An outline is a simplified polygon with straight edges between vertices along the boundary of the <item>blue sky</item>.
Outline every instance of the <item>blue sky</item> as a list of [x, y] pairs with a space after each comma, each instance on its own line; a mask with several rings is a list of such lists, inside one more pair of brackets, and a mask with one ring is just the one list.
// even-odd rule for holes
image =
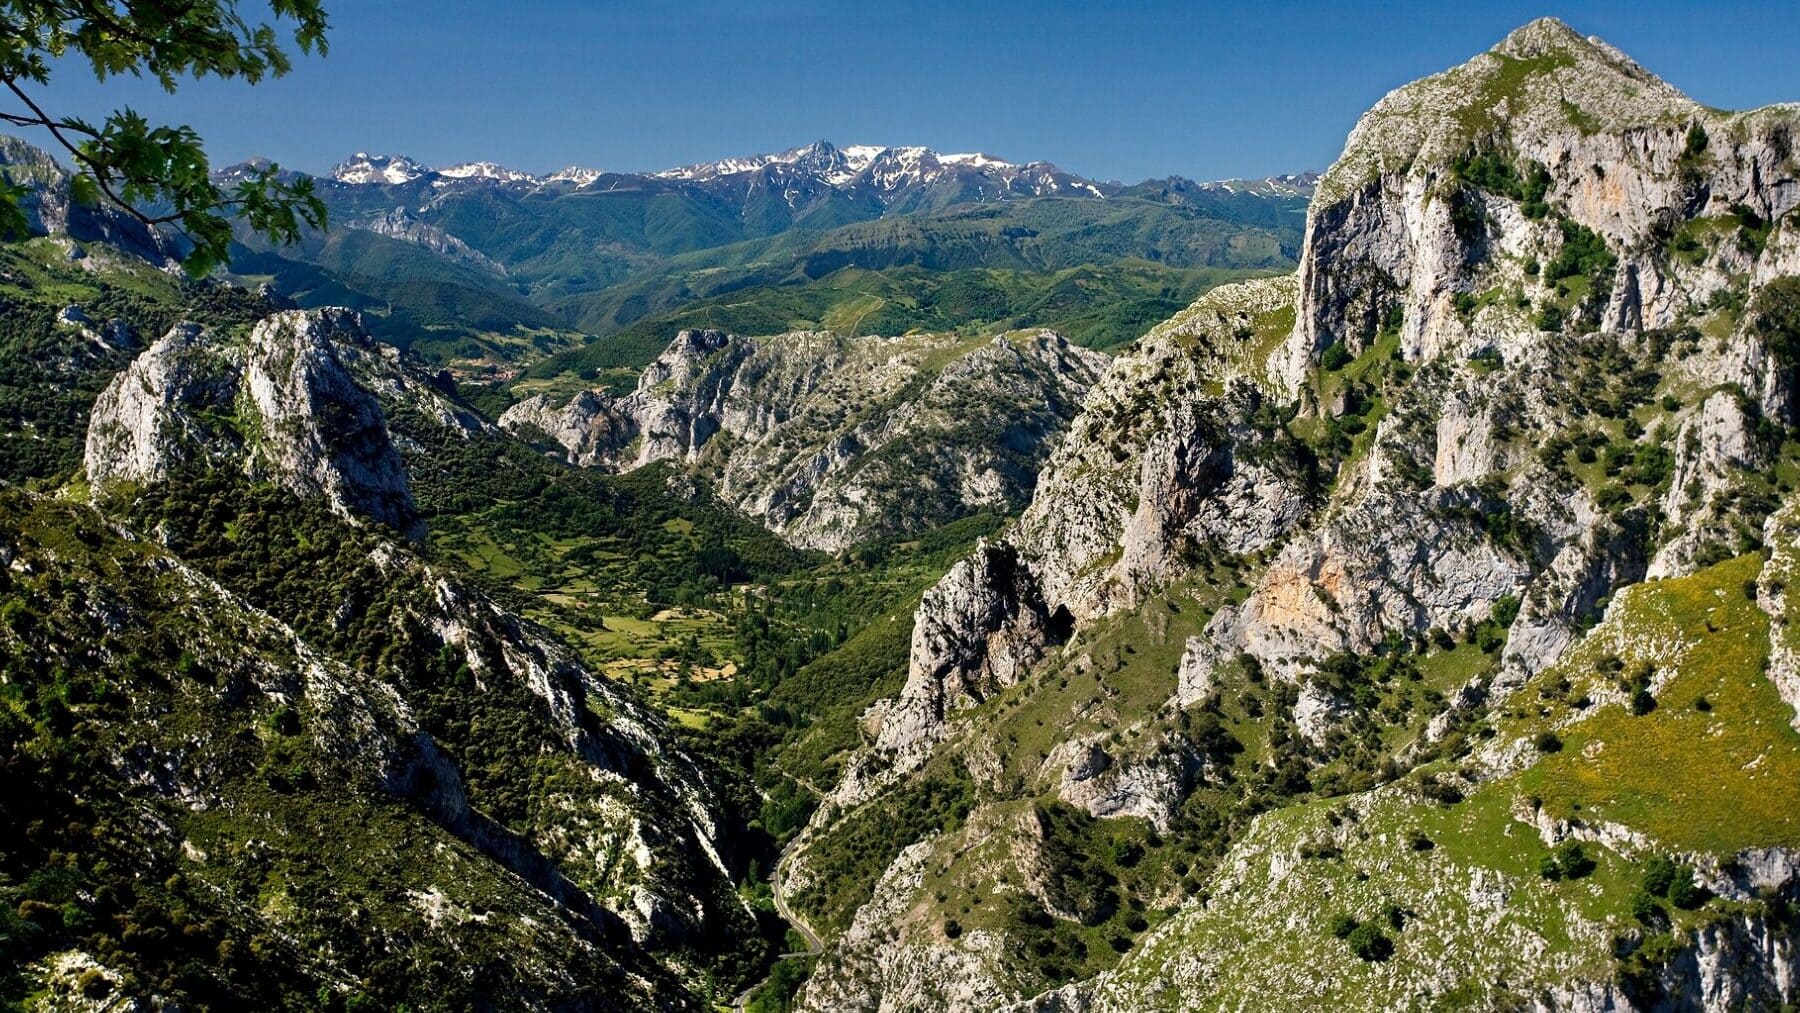
[[1391, 88], [1465, 60], [1533, 17], [1551, 13], [1616, 45], [1700, 101], [1731, 109], [1800, 98], [1800, 21], [1793, 3], [1569, 2], [1557, 8], [1513, 3], [1177, 3], [791, 2], [787, 0], [682, 3], [470, 2], [463, 0], [327, 0], [334, 24], [330, 56], [303, 60], [288, 78], [257, 86], [203, 81], [168, 97], [148, 83], [126, 80], [97, 85], [83, 67], [66, 67], [41, 96], [54, 112], [95, 116], [120, 103], [201, 130], [218, 165], [259, 154], [316, 173], [356, 150], [404, 153], [436, 165], [485, 158], [537, 172], [575, 164], [622, 170], [649, 169], [830, 139], [838, 143], [925, 144], [943, 151], [979, 150], [1015, 160], [1046, 159], [1084, 175], [1130, 181], [1173, 173], [1202, 179], [1260, 175], [1328, 166], [1358, 115]]

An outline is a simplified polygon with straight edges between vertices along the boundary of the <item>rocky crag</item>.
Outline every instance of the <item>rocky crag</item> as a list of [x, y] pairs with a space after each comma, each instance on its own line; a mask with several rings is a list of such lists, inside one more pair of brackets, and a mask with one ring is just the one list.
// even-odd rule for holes
[[[1545, 19], [1460, 67], [1393, 92], [1361, 121], [1317, 192], [1296, 277], [1219, 289], [1141, 339], [1094, 385], [1017, 526], [947, 576], [920, 606], [905, 690], [867, 715], [873, 741], [817, 816], [793, 862], [793, 892], [843, 930], [802, 997], [810, 1009], [984, 1008], [1120, 961], [1099, 983], [1047, 992], [1035, 1009], [1212, 1007], [1251, 1003], [1404, 1005], [1404, 996], [1569, 1009], [1695, 1007], [1794, 1001], [1795, 947], [1781, 912], [1795, 892], [1792, 820], [1700, 827], [1721, 819], [1667, 793], [1631, 804], [1595, 770], [1637, 757], [1641, 736], [1744, 736], [1773, 764], [1797, 756], [1779, 576], [1763, 569], [1783, 565], [1793, 400], [1800, 108], [1728, 113], [1701, 107], [1612, 48]], [[1697, 919], [1658, 900], [1603, 902], [1558, 931], [1528, 916], [1577, 876], [1507, 864], [1480, 835], [1530, 835], [1522, 854], [1583, 841], [1601, 857], [1595, 882], [1626, 883], [1629, 863], [1670, 853], [1720, 900]], [[895, 913], [878, 927], [834, 914], [848, 841], [920, 786], [955, 776], [972, 783], [976, 800], [896, 856], [868, 902]], [[1671, 617], [1668, 600], [1708, 601], [1727, 596], [1702, 633], [1738, 628], [1750, 646], [1725, 656], [1756, 689], [1727, 725], [1616, 723], [1674, 692], [1714, 697], [1682, 640], [1710, 607]], [[1440, 888], [1457, 877], [1537, 962], [1528, 974], [1487, 941], [1443, 935], [1394, 955], [1392, 934], [1471, 917]], [[1089, 832], [1150, 850], [1104, 870], [1054, 857], [1059, 820], [1142, 817]], [[1365, 922], [1385, 902], [1400, 912], [1353, 949], [1292, 905], [1338, 905]], [[1761, 806], [1786, 790], [1731, 781], [1732, 758], [1685, 740], [1738, 804]], [[1060, 896], [1058, 884], [1093, 875], [1111, 902], [1085, 910]], [[1274, 796], [1343, 798], [1247, 820]], [[1407, 885], [1432, 859], [1453, 862], [1443, 881]], [[1466, 814], [1455, 833], [1438, 825], [1440, 809]], [[1607, 776], [1629, 784], [1647, 771], [1620, 767]]]
[[[479, 953], [485, 979], [467, 996], [537, 1008], [613, 1008], [623, 995], [648, 1006], [680, 1009], [694, 1000], [675, 955], [753, 931], [724, 863], [710, 787], [660, 719], [549, 635], [425, 559], [413, 542], [423, 530], [388, 412], [460, 439], [502, 438], [391, 348], [373, 342], [351, 311], [278, 312], [240, 334], [180, 324], [141, 353], [100, 396], [92, 412], [84, 472], [100, 513], [20, 492], [7, 493], [7, 591], [30, 602], [57, 588], [78, 590], [86, 608], [64, 609], [47, 599], [26, 628], [13, 618], [0, 640], [12, 660], [113, 681], [115, 695], [139, 711], [89, 715], [96, 783], [143, 839], [127, 858], [179, 894], [165, 903], [229, 909], [230, 937], [303, 941], [386, 932], [409, 934], [406, 975], [451, 952]], [[307, 958], [307, 972], [338, 998], [405, 987], [405, 978], [376, 983], [356, 943]], [[130, 979], [102, 954], [58, 954], [37, 970], [54, 992], [66, 963], [91, 987], [97, 974], [123, 990]], [[360, 862], [386, 868], [393, 896], [358, 904]], [[310, 903], [270, 898], [253, 869], [271, 869]], [[333, 837], [331, 812], [386, 828], [369, 836]], [[242, 860], [248, 832], [282, 839], [258, 864]], [[76, 531], [80, 553], [55, 547]]]
[[635, 392], [618, 399], [600, 391], [582, 392], [563, 403], [541, 394], [512, 407], [499, 419], [502, 428], [560, 449], [572, 464], [626, 470], [659, 461], [679, 462], [708, 480], [723, 498], [798, 546], [835, 551], [878, 536], [910, 534], [976, 511], [1012, 513], [1027, 501], [1038, 470], [1106, 360], [1045, 330], [974, 341], [946, 335], [847, 338], [817, 331], [754, 339], [711, 331], [682, 331], [640, 378]]

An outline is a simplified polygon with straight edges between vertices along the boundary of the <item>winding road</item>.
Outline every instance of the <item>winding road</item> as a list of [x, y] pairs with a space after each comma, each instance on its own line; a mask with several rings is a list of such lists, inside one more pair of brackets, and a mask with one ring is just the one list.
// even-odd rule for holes
[[[809, 925], [789, 908], [783, 895], [782, 878], [782, 868], [801, 838], [797, 836], [782, 849], [771, 873], [770, 885], [773, 902], [777, 912], [806, 942], [807, 949], [783, 953], [777, 960], [819, 955], [823, 949], [822, 941]], [[769, 975], [748, 987], [734, 999], [732, 1007], [735, 1013], [744, 1013], [751, 996], [769, 980]], [[774, 972], [772, 964], [770, 974]]]

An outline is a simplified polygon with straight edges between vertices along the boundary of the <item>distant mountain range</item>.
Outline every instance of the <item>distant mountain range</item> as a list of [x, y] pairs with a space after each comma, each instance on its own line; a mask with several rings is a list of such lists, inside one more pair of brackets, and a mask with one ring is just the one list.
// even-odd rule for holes
[[[1247, 272], [1289, 269], [1295, 263], [1315, 173], [1203, 183], [1175, 176], [1131, 185], [1082, 178], [1042, 161], [1017, 163], [981, 153], [942, 154], [923, 147], [838, 146], [821, 141], [789, 150], [635, 174], [574, 167], [542, 176], [483, 160], [436, 168], [404, 155], [357, 153], [319, 180], [332, 228], [295, 246], [276, 248], [246, 233], [233, 265], [239, 277], [265, 282], [306, 306], [349, 305], [371, 313], [376, 332], [464, 371], [511, 373], [525, 360], [596, 337], [624, 336], [581, 353], [583, 367], [639, 369], [683, 326], [721, 327], [755, 335], [806, 327], [865, 333], [960, 327], [1058, 326], [1080, 342], [1104, 346], [1129, 340], [1209, 287]], [[947, 305], [965, 306], [974, 292], [983, 310], [948, 323]], [[268, 166], [254, 159], [220, 172], [225, 181]], [[539, 332], [526, 342], [502, 337], [522, 327]]]
[[[791, 208], [817, 197], [822, 188], [869, 199], [888, 207], [961, 200], [982, 200], [1067, 195], [1108, 198], [1130, 192], [1134, 187], [1077, 176], [1045, 161], [1017, 163], [983, 153], [940, 153], [923, 146], [836, 145], [824, 140], [785, 151], [722, 159], [653, 172], [625, 173], [575, 166], [547, 175], [533, 174], [486, 160], [435, 168], [404, 155], [358, 153], [335, 166], [329, 179], [348, 185], [404, 186], [420, 182], [437, 189], [473, 184], [533, 190], [543, 188], [616, 190], [682, 184], [725, 190], [779, 186]], [[1275, 196], [1310, 196], [1318, 174], [1302, 173], [1251, 180], [1227, 180], [1195, 184], [1203, 188]]]

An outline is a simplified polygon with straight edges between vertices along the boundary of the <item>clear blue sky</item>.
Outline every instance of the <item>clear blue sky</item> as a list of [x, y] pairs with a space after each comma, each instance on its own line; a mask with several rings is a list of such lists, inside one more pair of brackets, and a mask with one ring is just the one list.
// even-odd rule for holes
[[760, 0], [614, 3], [327, 0], [334, 24], [330, 56], [303, 60], [288, 78], [255, 87], [214, 82], [187, 85], [175, 97], [129, 79], [98, 87], [82, 67], [67, 67], [42, 95], [53, 111], [95, 115], [117, 103], [201, 130], [218, 165], [256, 154], [319, 173], [355, 150], [404, 153], [436, 165], [485, 158], [536, 172], [573, 164], [634, 171], [786, 147], [825, 137], [839, 143], [925, 144], [943, 151], [980, 150], [1015, 160], [1046, 159], [1084, 175], [1130, 181], [1173, 173], [1204, 179], [1326, 167], [1359, 114], [1390, 88], [1465, 60], [1537, 15], [1553, 14], [1616, 45], [1700, 101], [1731, 109], [1800, 98], [1800, 10], [1786, 2], [1568, 2], [1557, 8], [1508, 2], [1006, 3], [899, 0], [876, 4]]

